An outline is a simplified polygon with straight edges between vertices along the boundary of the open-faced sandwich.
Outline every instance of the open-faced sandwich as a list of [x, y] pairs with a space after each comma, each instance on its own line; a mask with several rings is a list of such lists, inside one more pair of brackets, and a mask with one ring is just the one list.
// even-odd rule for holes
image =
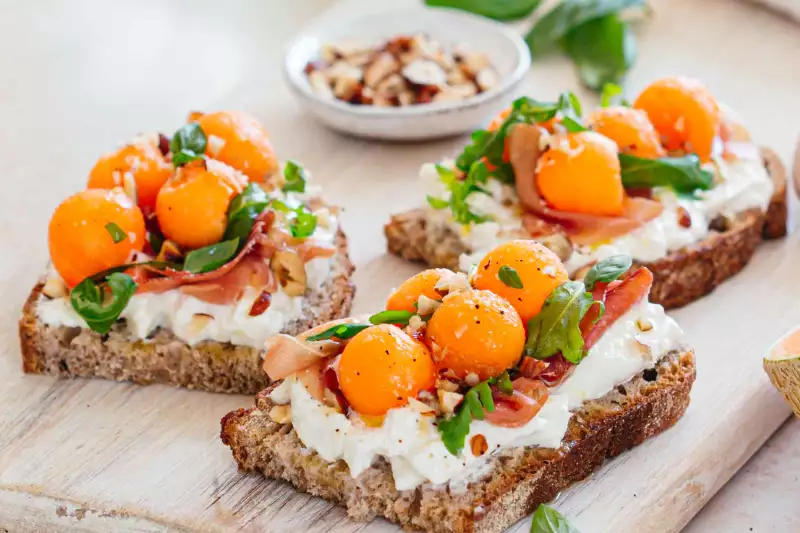
[[314, 326], [349, 314], [354, 291], [345, 237], [338, 225], [336, 209], [325, 204], [304, 168], [292, 160], [280, 165], [262, 126], [252, 118], [235, 111], [193, 115], [170, 139], [160, 134], [143, 135], [99, 160], [90, 173], [88, 188], [64, 200], [55, 211], [49, 224], [49, 250], [52, 267], [34, 288], [23, 310], [20, 328], [23, 368], [25, 372], [54, 374], [63, 377], [98, 377], [146, 384], [156, 382], [220, 392], [256, 393], [269, 383], [261, 368], [265, 340], [278, 333], [299, 333]]
[[533, 240], [513, 240], [492, 249], [469, 275], [444, 269], [425, 270], [404, 282], [388, 299], [386, 309], [370, 317], [334, 321], [295, 337], [281, 336], [270, 339], [263, 368], [275, 382], [257, 396], [255, 407], [230, 413], [222, 421], [221, 435], [241, 469], [255, 470], [346, 507], [352, 519], [367, 520], [379, 515], [408, 528], [436, 532], [499, 532], [551, 498], [568, 485], [589, 475], [605, 461], [674, 425], [688, 406], [695, 373], [694, 353], [684, 345], [682, 331], [660, 305], [647, 301], [654, 275], [645, 267], [631, 268], [630, 257], [616, 255], [594, 264], [583, 281], [570, 281], [565, 267], [554, 253]]
[[428, 206], [394, 216], [385, 229], [390, 251], [408, 259], [465, 271], [497, 243], [518, 238], [535, 238], [552, 249], [563, 259], [571, 276], [580, 278], [595, 261], [620, 253], [632, 256], [635, 263], [648, 266], [655, 277], [650, 299], [671, 309], [699, 298], [744, 267], [763, 238], [776, 238], [786, 234], [787, 205], [785, 171], [774, 153], [756, 146], [734, 113], [723, 106], [698, 82], [681, 78], [669, 78], [654, 82], [629, 106], [607, 101], [583, 120], [577, 97], [567, 92], [552, 104], [521, 97], [486, 129], [474, 132], [471, 142], [454, 161], [423, 165], [420, 175], [428, 192]]

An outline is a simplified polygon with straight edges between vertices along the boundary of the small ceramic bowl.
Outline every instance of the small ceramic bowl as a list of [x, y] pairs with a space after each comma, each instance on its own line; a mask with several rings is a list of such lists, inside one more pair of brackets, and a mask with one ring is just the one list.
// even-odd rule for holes
[[[285, 57], [284, 72], [291, 89], [309, 111], [327, 126], [347, 134], [373, 139], [406, 141], [431, 139], [466, 133], [485, 123], [495, 114], [510, 104], [515, 89], [523, 79], [530, 66], [530, 53], [524, 40], [510, 28], [490, 20], [454, 10], [425, 8], [345, 14], [337, 12], [324, 16], [302, 32], [291, 44]], [[497, 87], [460, 101], [437, 102], [401, 107], [380, 107], [368, 105], [356, 105], [321, 96], [314, 92], [304, 71], [308, 62], [318, 59], [323, 45], [349, 41], [379, 42], [401, 35], [411, 35], [425, 33], [446, 47], [465, 42], [472, 50], [486, 54], [498, 73], [500, 81]]]

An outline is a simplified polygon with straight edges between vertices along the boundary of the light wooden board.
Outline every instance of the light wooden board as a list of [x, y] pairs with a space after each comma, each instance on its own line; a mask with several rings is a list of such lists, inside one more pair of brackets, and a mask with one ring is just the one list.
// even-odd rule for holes
[[[190, 109], [238, 108], [248, 111], [267, 123], [281, 157], [301, 159], [326, 187], [332, 201], [345, 206], [344, 225], [350, 236], [359, 292], [355, 311], [373, 311], [391, 288], [418, 268], [386, 255], [381, 227], [390, 212], [412, 207], [422, 199], [415, 177], [418, 164], [451, 154], [464, 139], [412, 145], [386, 145], [345, 138], [318, 127], [291, 98], [279, 75], [283, 46], [301, 25], [333, 2], [320, 0], [161, 1], [113, 2], [95, 0], [20, 2], [4, 0], [0, 27], [0, 165], [3, 187], [0, 197], [0, 291], [0, 531], [76, 531], [396, 531], [383, 520], [368, 525], [349, 522], [344, 512], [282, 484], [237, 473], [229, 452], [218, 440], [219, 418], [232, 409], [249, 405], [251, 398], [95, 381], [61, 382], [20, 373], [16, 327], [20, 306], [46, 261], [46, 227], [50, 212], [62, 198], [81, 187], [96, 156], [137, 132], [158, 128], [172, 132]], [[556, 504], [585, 532], [677, 532], [785, 419], [789, 413], [760, 370], [760, 358], [771, 341], [795, 322], [800, 308], [800, 249], [797, 236], [765, 246], [746, 270], [707, 299], [676, 313], [698, 351], [698, 379], [688, 414], [674, 429], [606, 465], [600, 472], [562, 496]], [[703, 78], [717, 95], [744, 113], [755, 136], [788, 160], [800, 120], [796, 102], [800, 74], [794, 66], [800, 50], [798, 29], [748, 5], [725, 0], [655, 0], [656, 15], [643, 32], [641, 57], [629, 84], [634, 91], [656, 76], [679, 73]], [[537, 63], [527, 79], [527, 91], [545, 98], [576, 85], [569, 63], [554, 57]], [[512, 530], [526, 531], [526, 520]]]

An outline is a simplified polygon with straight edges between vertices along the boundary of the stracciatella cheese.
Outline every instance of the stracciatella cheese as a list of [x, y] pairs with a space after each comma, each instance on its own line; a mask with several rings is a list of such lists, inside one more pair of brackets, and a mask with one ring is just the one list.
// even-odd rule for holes
[[468, 444], [458, 456], [452, 455], [445, 447], [431, 416], [423, 414], [409, 406], [389, 410], [382, 425], [376, 428], [367, 426], [357, 417], [348, 417], [314, 399], [302, 384], [293, 377], [288, 378], [272, 392], [271, 399], [278, 404], [290, 404], [293, 427], [306, 448], [316, 451], [326, 461], [333, 462], [342, 459], [347, 463], [352, 476], [356, 477], [370, 467], [379, 455], [390, 462], [397, 490], [410, 490], [423, 483], [441, 484], [449, 483], [451, 489], [458, 490], [474, 479], [484, 474], [487, 461], [492, 455], [504, 449], [527, 446], [557, 448], [564, 437], [573, 410], [581, 406], [584, 401], [599, 398], [645, 369], [653, 368], [659, 359], [682, 344], [683, 334], [679, 326], [665, 314], [661, 306], [643, 301], [617, 320], [591, 349], [586, 357], [564, 383], [551, 391], [551, 395], [537, 416], [522, 427], [512, 428], [496, 426], [484, 421], [473, 421], [466, 442], [476, 435], [481, 435], [487, 440], [488, 452], [481, 456], [474, 456]]
[[[626, 254], [640, 262], [652, 262], [667, 256], [671, 252], [704, 239], [709, 233], [710, 222], [719, 215], [732, 216], [753, 208], [766, 211], [775, 187], [761, 159], [745, 158], [729, 161], [719, 158], [705, 165], [706, 169], [715, 173], [718, 181], [712, 189], [698, 192], [692, 197], [680, 197], [668, 188], [654, 188], [654, 196], [664, 204], [664, 209], [660, 216], [628, 234], [598, 246], [577, 248], [565, 265], [570, 273], [586, 265], [616, 254]], [[466, 271], [490, 250], [503, 242], [520, 237], [522, 231], [521, 211], [514, 188], [491, 178], [485, 187], [491, 194], [472, 193], [466, 200], [473, 212], [491, 218], [487, 222], [462, 225], [454, 220], [449, 209], [427, 209], [426, 216], [430, 224], [449, 227], [471, 251], [460, 258], [459, 269]], [[438, 198], [448, 198], [448, 193], [434, 165], [426, 164], [421, 169], [420, 176], [427, 193]], [[688, 215], [689, 225], [681, 224], [684, 214]]]
[[[126, 329], [132, 338], [146, 339], [159, 328], [169, 329], [175, 336], [190, 345], [208, 340], [252, 347], [261, 349], [268, 338], [282, 331], [286, 325], [303, 314], [303, 297], [290, 297], [281, 290], [272, 294], [269, 308], [259, 315], [250, 317], [250, 309], [261, 291], [255, 288], [248, 288], [238, 302], [230, 305], [212, 304], [183, 293], [178, 288], [159, 293], [143, 293], [134, 295], [120, 316], [125, 322]], [[48, 325], [87, 328], [86, 324], [71, 306], [69, 297], [50, 299], [42, 296], [35, 307], [39, 320]], [[305, 264], [308, 289], [318, 291], [331, 275], [334, 258], [315, 258]], [[338, 228], [338, 219], [325, 208], [316, 212], [318, 224], [311, 238], [322, 244], [334, 246]], [[293, 208], [301, 203], [302, 197], [290, 192], [282, 199]], [[48, 275], [58, 277], [54, 271]]]

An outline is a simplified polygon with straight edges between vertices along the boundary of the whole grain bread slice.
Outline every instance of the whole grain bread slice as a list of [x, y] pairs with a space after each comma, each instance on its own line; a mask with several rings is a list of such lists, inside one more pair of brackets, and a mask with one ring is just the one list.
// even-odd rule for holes
[[[205, 341], [191, 346], [177, 338], [168, 330], [160, 329], [147, 340], [131, 338], [123, 324], [117, 323], [107, 335], [101, 335], [85, 328], [59, 327], [44, 324], [37, 317], [36, 306], [40, 299], [43, 282], [34, 287], [24, 307], [19, 326], [23, 371], [28, 373], [49, 374], [64, 378], [85, 377], [134, 382], [140, 384], [162, 383], [213, 392], [255, 394], [270, 382], [262, 369], [262, 350], [251, 347], [211, 341]], [[334, 258], [331, 276], [319, 290], [310, 292], [304, 297], [302, 317], [287, 324], [283, 332], [294, 335], [320, 324], [349, 315], [355, 290], [351, 277], [354, 268], [349, 258], [345, 234], [340, 231], [336, 239], [337, 253]]]
[[356, 479], [352, 478], [345, 462], [328, 463], [316, 453], [305, 448], [291, 425], [273, 422], [269, 415], [273, 385], [257, 395], [255, 407], [229, 413], [221, 420], [221, 438], [230, 448], [241, 470], [261, 472], [268, 477], [288, 481], [299, 490], [313, 494], [347, 508], [349, 516], [355, 520], [368, 520], [381, 516], [406, 528], [435, 533], [499, 533], [574, 482], [583, 479], [600, 467], [606, 458], [614, 457], [674, 425], [684, 413], [690, 401], [690, 391], [695, 378], [695, 359], [691, 350], [676, 350], [663, 357], [653, 370], [644, 371], [599, 399], [585, 403], [572, 417], [565, 437], [559, 450], [532, 447], [509, 449], [493, 455], [489, 460], [492, 467], [484, 478], [469, 484], [466, 491], [458, 492], [426, 484], [409, 491], [396, 491], [388, 462], [381, 459]]
[[[765, 239], [776, 239], [786, 235], [788, 211], [786, 170], [777, 155], [772, 150], [764, 148], [761, 155], [775, 186], [773, 195], [765, 214], [757, 209], [745, 211], [732, 220], [726, 220], [723, 227], [716, 226], [706, 239], [671, 253], [667, 257], [645, 265], [653, 272], [655, 278], [649, 300], [669, 308], [676, 308], [687, 304], [707, 294], [725, 280], [741, 271], [751, 258], [760, 242]], [[455, 233], [445, 228], [426, 225], [425, 209], [415, 209], [393, 216], [384, 229], [389, 251], [407, 260], [426, 263], [431, 266], [458, 270], [460, 255], [471, 251]]]

